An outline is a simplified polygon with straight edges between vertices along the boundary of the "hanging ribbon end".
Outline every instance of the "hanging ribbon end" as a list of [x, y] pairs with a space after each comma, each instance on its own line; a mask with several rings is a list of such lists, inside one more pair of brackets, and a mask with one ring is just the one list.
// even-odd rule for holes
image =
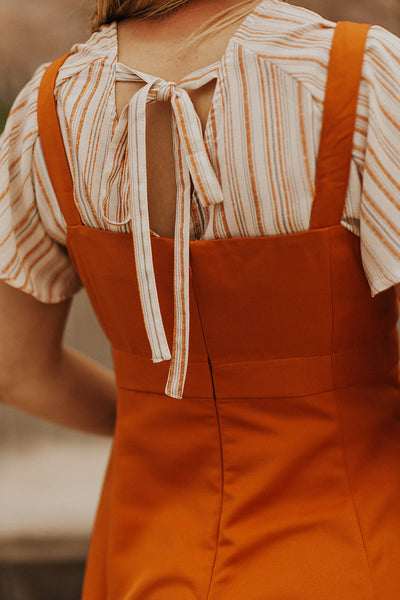
[[217, 183], [217, 189], [215, 189], [213, 194], [208, 196], [204, 195], [201, 191], [197, 190], [198, 198], [202, 206], [205, 208], [222, 203], [224, 199], [221, 187], [220, 188], [219, 183]]
[[165, 395], [176, 399], [182, 399], [183, 397], [183, 393], [178, 390], [179, 391], [171, 391], [169, 388], [168, 383], [165, 388]]
[[176, 374], [176, 370], [173, 365], [171, 360], [170, 369], [168, 379], [165, 388], [165, 395], [166, 395], [172, 398], [181, 399], [183, 398], [183, 391], [185, 384], [186, 367], [182, 377], [175, 378], [173, 375], [174, 370]]
[[152, 362], [154, 363], [158, 363], [166, 361], [171, 359], [171, 354], [169, 351], [164, 354], [165, 355], [159, 356], [152, 355]]

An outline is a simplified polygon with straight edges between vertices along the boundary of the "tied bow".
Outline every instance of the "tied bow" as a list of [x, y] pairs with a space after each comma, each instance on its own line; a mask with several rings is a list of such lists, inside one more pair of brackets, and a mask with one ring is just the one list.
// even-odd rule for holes
[[[189, 258], [191, 181], [203, 208], [223, 201], [222, 190], [208, 156], [203, 137], [201, 123], [186, 89], [196, 89], [217, 76], [215, 68], [196, 80], [183, 81], [179, 84], [145, 74], [118, 63], [116, 80], [121, 81], [145, 81], [146, 85], [133, 95], [128, 108], [128, 160], [130, 191], [130, 215], [123, 221], [113, 221], [107, 218], [103, 205], [103, 218], [113, 225], [122, 225], [131, 220], [132, 233], [140, 296], [146, 330], [154, 363], [171, 359], [165, 394], [175, 398], [182, 398], [188, 363], [189, 337]], [[147, 191], [146, 134], [146, 109], [148, 102], [167, 101], [171, 103], [176, 182], [177, 188], [174, 239], [174, 325], [172, 355], [169, 348], [160, 309], [152, 254]]]

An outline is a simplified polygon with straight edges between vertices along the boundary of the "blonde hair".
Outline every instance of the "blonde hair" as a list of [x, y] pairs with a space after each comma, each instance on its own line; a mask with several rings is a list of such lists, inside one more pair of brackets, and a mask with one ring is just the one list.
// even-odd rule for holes
[[[142, 19], [149, 19], [166, 14], [178, 8], [196, 0], [97, 0], [97, 7], [91, 21], [92, 32], [98, 31], [101, 26], [130, 17], [136, 17]], [[186, 46], [200, 41], [211, 33], [214, 33], [245, 17], [260, 0], [242, 0], [233, 8], [224, 9], [205, 22], [185, 41], [184, 46]]]

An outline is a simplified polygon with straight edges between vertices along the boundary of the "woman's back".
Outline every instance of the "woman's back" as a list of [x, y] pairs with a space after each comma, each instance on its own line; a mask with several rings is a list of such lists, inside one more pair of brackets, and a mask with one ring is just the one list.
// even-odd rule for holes
[[[190, 258], [190, 348], [188, 364], [189, 312], [176, 310], [186, 287], [172, 289], [172, 272], [180, 274], [180, 250], [187, 242], [179, 227], [175, 241], [161, 237], [151, 239], [149, 269], [144, 269], [141, 254], [146, 210], [133, 212], [133, 249], [131, 235], [82, 226], [75, 204], [71, 179], [61, 137], [52, 95], [59, 62], [46, 75], [40, 96], [40, 131], [46, 158], [68, 226], [68, 248], [112, 345], [118, 393], [115, 439], [94, 528], [83, 593], [84, 600], [112, 597], [116, 600], [158, 598], [255, 600], [266, 596], [317, 599], [395, 597], [398, 590], [399, 516], [398, 510], [400, 461], [397, 302], [393, 288], [372, 300], [362, 268], [359, 239], [341, 225], [351, 159], [360, 79], [368, 26], [344, 23], [336, 27], [332, 49], [310, 229], [300, 234], [193, 241], [182, 265]], [[179, 87], [152, 79], [130, 102], [128, 130], [129, 168], [140, 177], [132, 195], [134, 211], [146, 197], [143, 174], [143, 125], [147, 98], [170, 98], [178, 126], [175, 139], [179, 159], [204, 170], [200, 177], [194, 168], [190, 172], [199, 192], [212, 180], [199, 139], [188, 118], [196, 113]], [[169, 364], [149, 352], [147, 321], [155, 316], [159, 294], [162, 319], [153, 318], [159, 344], [164, 330], [173, 353]], [[157, 287], [146, 297], [146, 284], [153, 260]], [[178, 193], [177, 220], [181, 224], [181, 203], [187, 208], [189, 197]], [[134, 74], [121, 65], [117, 69], [120, 76]], [[183, 334], [175, 325], [183, 317]], [[184, 170], [179, 163], [178, 180]]]
[[[381, 28], [327, 21], [315, 13], [275, 0], [263, 0], [226, 38], [220, 33], [218, 44], [178, 65], [167, 66], [176, 55], [172, 42], [146, 42], [149, 35], [168, 36], [167, 20], [139, 26], [135, 21], [110, 22], [48, 69], [42, 66], [17, 98], [0, 145], [1, 276], [12, 285], [61, 308], [53, 311], [0, 286], [0, 332], [12, 342], [0, 355], [4, 367], [0, 391], [13, 405], [91, 430], [113, 432], [115, 436], [93, 532], [83, 595], [84, 600], [150, 598], [255, 600], [261, 598], [394, 598], [398, 592], [400, 461], [397, 298], [391, 286], [400, 280], [398, 113], [400, 40]], [[101, 373], [81, 357], [72, 357], [60, 344], [68, 303], [64, 303], [83, 283], [112, 346], [116, 377]]]

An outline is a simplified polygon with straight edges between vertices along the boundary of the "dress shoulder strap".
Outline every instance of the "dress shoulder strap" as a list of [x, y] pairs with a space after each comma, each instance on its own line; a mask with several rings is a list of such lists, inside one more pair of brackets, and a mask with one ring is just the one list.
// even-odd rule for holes
[[322, 127], [316, 173], [316, 185], [310, 223], [310, 230], [340, 224], [345, 206], [349, 178], [359, 92], [367, 36], [370, 25], [343, 21], [337, 23], [332, 43], [324, 105]]
[[38, 105], [38, 117], [39, 135], [46, 165], [53, 188], [65, 220], [68, 226], [81, 225], [81, 220], [78, 210], [74, 201], [73, 184], [58, 117], [54, 89], [59, 69], [71, 53], [67, 53], [50, 64], [43, 75], [39, 90]]

